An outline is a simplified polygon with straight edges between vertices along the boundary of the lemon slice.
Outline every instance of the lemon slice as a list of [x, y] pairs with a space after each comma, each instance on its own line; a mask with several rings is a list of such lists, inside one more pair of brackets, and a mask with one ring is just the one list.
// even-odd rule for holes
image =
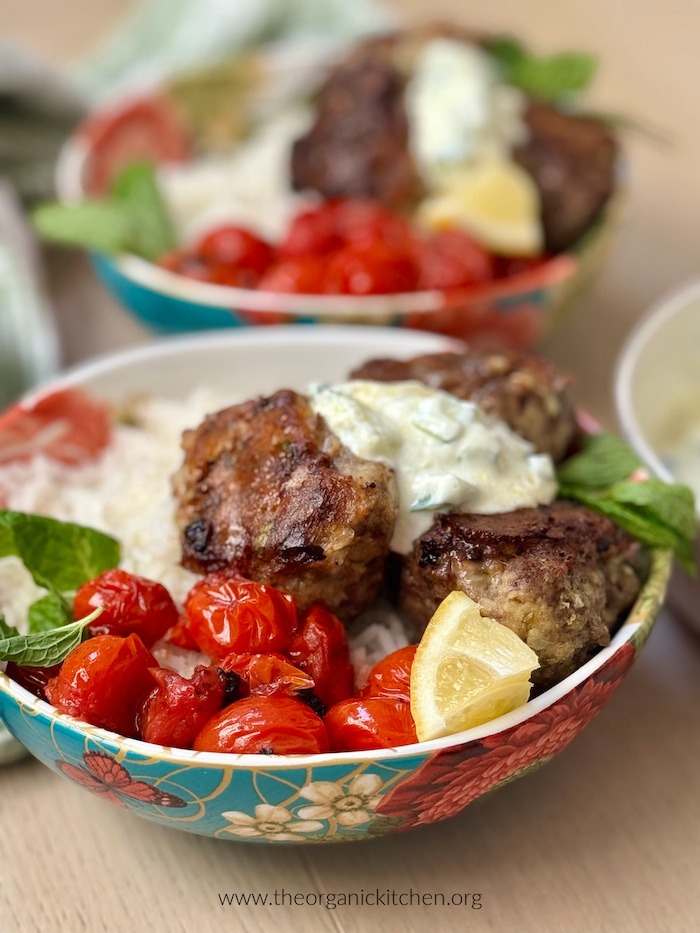
[[526, 703], [530, 693], [529, 675], [539, 666], [537, 655], [510, 629], [498, 622], [482, 616], [478, 604], [462, 592], [453, 592], [442, 602], [429, 622], [417, 649], [411, 672], [410, 704], [419, 741], [425, 741], [471, 728], [496, 718]]
[[533, 179], [519, 166], [509, 161], [489, 161], [451, 175], [446, 187], [422, 203], [418, 215], [419, 222], [432, 229], [458, 226], [469, 232], [487, 248], [501, 255], [524, 256], [538, 255], [543, 249], [543, 235], [541, 222], [539, 193]]

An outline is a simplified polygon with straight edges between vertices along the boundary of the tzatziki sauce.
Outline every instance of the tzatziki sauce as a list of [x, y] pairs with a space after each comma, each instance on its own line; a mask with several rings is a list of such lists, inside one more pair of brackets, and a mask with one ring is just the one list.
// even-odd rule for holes
[[436, 512], [500, 513], [552, 502], [557, 489], [553, 463], [549, 455], [537, 453], [533, 445], [516, 435], [505, 423], [487, 414], [475, 404], [415, 381], [385, 383], [367, 380], [356, 380], [337, 385], [315, 384], [308, 390], [313, 410], [324, 418], [332, 432], [358, 457], [384, 462], [395, 471], [399, 498], [399, 512], [391, 544], [392, 550], [408, 554], [415, 539], [431, 527]]

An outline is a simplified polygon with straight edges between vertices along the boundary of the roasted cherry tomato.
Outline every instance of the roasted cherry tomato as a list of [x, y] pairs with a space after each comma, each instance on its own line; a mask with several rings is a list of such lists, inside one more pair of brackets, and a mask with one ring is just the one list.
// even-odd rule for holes
[[226, 689], [225, 680], [216, 668], [198, 665], [189, 680], [174, 671], [160, 668], [151, 671], [157, 685], [144, 699], [139, 716], [139, 730], [144, 741], [180, 748], [190, 748], [198, 732], [223, 705]]
[[111, 420], [108, 407], [82, 390], [69, 388], [57, 390], [43, 395], [31, 404], [19, 403], [0, 415], [0, 464], [15, 461], [25, 461], [39, 454], [68, 465], [76, 465], [97, 459], [108, 445], [111, 438]]
[[204, 262], [213, 267], [230, 267], [240, 270], [249, 270], [260, 276], [268, 267], [274, 258], [274, 251], [271, 245], [247, 229], [232, 225], [228, 225], [211, 230], [202, 237], [195, 246], [195, 252]]
[[408, 703], [385, 697], [349, 698], [330, 708], [324, 719], [332, 751], [352, 751], [394, 747], [413, 743], [417, 741], [415, 727]]
[[336, 209], [335, 202], [329, 201], [315, 208], [298, 213], [292, 220], [284, 239], [279, 243], [278, 252], [281, 258], [286, 259], [323, 255], [340, 247], [342, 242], [336, 230]]
[[177, 249], [165, 254], [159, 258], [158, 265], [171, 272], [199, 281], [210, 281], [211, 270], [210, 265], [190, 249]]
[[341, 700], [351, 696], [354, 692], [354, 672], [350, 659], [346, 628], [342, 622], [323, 606], [317, 604], [311, 607], [304, 616], [300, 627], [287, 652], [293, 663], [311, 676], [315, 685], [313, 691], [328, 708]]
[[273, 653], [257, 654], [238, 654], [234, 653], [227, 656], [220, 665], [221, 670], [235, 672], [241, 679], [244, 695], [277, 696], [281, 695], [292, 696], [306, 690], [312, 690], [314, 686], [313, 678], [280, 654]]
[[225, 572], [215, 572], [197, 582], [187, 595], [185, 602], [185, 611], [188, 618], [190, 631], [201, 650], [217, 659], [222, 659], [232, 652], [247, 653], [286, 651], [297, 627], [296, 605], [292, 597], [264, 584], [243, 579]]
[[409, 221], [397, 214], [390, 211], [378, 203], [368, 200], [359, 200], [348, 199], [335, 202], [333, 209], [333, 217], [337, 234], [344, 243], [362, 249], [380, 242], [389, 249], [405, 253], [412, 253], [417, 244], [416, 236]]
[[83, 172], [83, 184], [87, 195], [104, 194], [120, 171], [131, 162], [144, 160], [156, 163], [185, 161], [189, 155], [189, 144], [186, 131], [176, 111], [166, 99], [155, 97], [134, 100], [127, 104], [100, 113], [87, 119], [80, 129], [80, 133], [87, 141], [91, 151]]
[[60, 664], [49, 667], [20, 666], [13, 662], [8, 662], [5, 673], [13, 680], [38, 698], [46, 699], [45, 690], [47, 682], [60, 672]]
[[130, 573], [115, 567], [81, 586], [76, 593], [73, 610], [76, 619], [84, 618], [99, 606], [104, 612], [88, 627], [91, 635], [110, 634], [125, 636], [132, 633], [138, 634], [145, 645], [150, 646], [178, 622], [178, 611], [166, 588], [158, 583]]
[[495, 273], [498, 278], [510, 278], [534, 271], [547, 263], [552, 258], [544, 254], [537, 257], [505, 257], [503, 256], [495, 257]]
[[359, 246], [346, 246], [329, 257], [325, 277], [325, 291], [332, 294], [343, 294], [364, 295], [409, 292], [415, 289], [418, 281], [418, 268], [411, 254], [388, 246], [379, 241]]
[[415, 654], [417, 649], [417, 645], [409, 645], [393, 652], [377, 663], [369, 673], [368, 678], [359, 695], [363, 698], [372, 697], [388, 697], [410, 704], [410, 673]]
[[194, 750], [203, 751], [266, 754], [311, 754], [322, 753], [328, 750], [328, 736], [322, 719], [305, 704], [293, 698], [256, 696], [237, 701], [226, 708], [207, 723], [195, 738]]
[[454, 229], [441, 231], [426, 238], [417, 254], [420, 269], [418, 287], [424, 289], [444, 289], [471, 286], [492, 280], [496, 273], [493, 258], [481, 245], [465, 232]]
[[189, 620], [186, 616], [182, 616], [177, 622], [166, 634], [165, 638], [167, 642], [179, 648], [192, 651], [199, 651], [199, 647], [190, 630]]
[[106, 633], [87, 640], [76, 647], [65, 659], [58, 674], [46, 684], [45, 692], [48, 700], [59, 710], [92, 724], [131, 737], [137, 736], [137, 715], [143, 698], [155, 685], [152, 669], [159, 666], [138, 636], [132, 634], [125, 638]]
[[286, 260], [273, 264], [261, 278], [258, 284], [258, 290], [291, 294], [319, 294], [324, 290], [325, 275], [327, 260], [318, 256], [306, 256]]

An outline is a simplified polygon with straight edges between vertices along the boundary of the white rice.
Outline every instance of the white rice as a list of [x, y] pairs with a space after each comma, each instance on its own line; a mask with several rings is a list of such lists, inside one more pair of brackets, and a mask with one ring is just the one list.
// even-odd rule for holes
[[[39, 455], [29, 462], [11, 463], [0, 467], [0, 501], [9, 509], [52, 517], [85, 525], [114, 536], [121, 542], [122, 565], [126, 570], [161, 582], [180, 606], [197, 576], [179, 566], [180, 552], [179, 535], [174, 521], [175, 503], [171, 489], [171, 478], [182, 462], [181, 439], [183, 429], [194, 427], [207, 415], [239, 400], [203, 387], [181, 402], [149, 396], [131, 400], [123, 407], [130, 424], [120, 423], [114, 428], [113, 441], [97, 463], [71, 468]], [[408, 643], [404, 627], [387, 604], [377, 604], [351, 626], [351, 653], [360, 684], [372, 665], [387, 654]], [[23, 632], [26, 627], [27, 607], [42, 594], [17, 558], [0, 558], [0, 614]], [[174, 657], [166, 650], [160, 661], [176, 669], [189, 670], [202, 659]]]

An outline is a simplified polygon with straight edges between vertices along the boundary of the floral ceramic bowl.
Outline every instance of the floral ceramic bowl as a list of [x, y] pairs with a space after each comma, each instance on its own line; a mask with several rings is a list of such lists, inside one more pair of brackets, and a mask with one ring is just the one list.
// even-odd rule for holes
[[[670, 562], [666, 552], [654, 552], [640, 597], [609, 645], [568, 678], [519, 709], [468, 732], [397, 749], [291, 757], [211, 753], [177, 750], [128, 739], [63, 715], [0, 673], [0, 718], [35, 756], [56, 772], [101, 797], [156, 822], [217, 838], [270, 842], [335, 842], [356, 840], [428, 824], [456, 814], [481, 795], [542, 764], [567, 745], [589, 723], [616, 691], [651, 629], [665, 591]], [[436, 336], [357, 328], [314, 329], [278, 328], [266, 333], [220, 334], [177, 340], [113, 356], [73, 371], [60, 384], [83, 385], [103, 397], [119, 399], [128, 388], [178, 397], [205, 381], [215, 386], [233, 382], [245, 397], [285, 385], [302, 389], [310, 379], [335, 379], [371, 354], [403, 356], [449, 348], [455, 345]]]
[[[624, 181], [620, 176], [617, 190], [598, 219], [572, 247], [531, 269], [468, 288], [360, 296], [287, 294], [211, 284], [180, 275], [133, 255], [92, 254], [95, 268], [101, 279], [123, 305], [152, 330], [164, 334], [220, 328], [278, 324], [344, 324], [386, 326], [430, 331], [475, 343], [499, 344], [526, 351], [550, 331], [600, 271], [618, 226]], [[93, 182], [102, 176], [105, 157], [112, 169], [133, 159], [146, 157], [159, 163], [188, 162], [188, 136], [171, 106], [166, 106], [167, 89], [113, 103], [89, 116], [65, 145], [58, 165], [56, 186], [60, 199], [68, 203], [99, 192]], [[104, 126], [119, 128], [105, 156]], [[298, 81], [298, 66], [291, 73], [291, 87]]]

